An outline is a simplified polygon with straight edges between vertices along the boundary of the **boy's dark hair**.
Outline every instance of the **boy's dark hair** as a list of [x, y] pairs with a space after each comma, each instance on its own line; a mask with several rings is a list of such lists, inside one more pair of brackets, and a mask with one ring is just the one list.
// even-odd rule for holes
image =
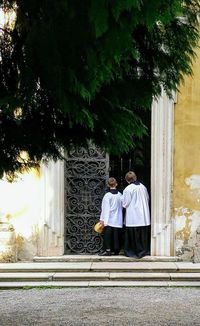
[[117, 186], [117, 182], [115, 178], [111, 177], [108, 179], [107, 185], [108, 183], [108, 187], [116, 187]]
[[127, 172], [125, 176], [125, 180], [128, 182], [132, 182], [137, 180], [137, 177], [135, 173], [136, 172], [130, 171], [128, 172]]

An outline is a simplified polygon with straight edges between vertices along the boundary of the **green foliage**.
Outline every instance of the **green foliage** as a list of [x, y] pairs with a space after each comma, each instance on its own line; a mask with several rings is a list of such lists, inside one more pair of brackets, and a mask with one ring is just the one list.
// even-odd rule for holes
[[[119, 154], [136, 145], [148, 131], [143, 122], [143, 111], [151, 108], [152, 96], [159, 96], [163, 86], [169, 95], [176, 89], [185, 74], [192, 74], [191, 65], [195, 54], [194, 50], [198, 40], [198, 26], [199, 0], [179, 1], [143, 0], [59, 0], [55, 1], [37, 0], [0, 0], [0, 6], [5, 11], [16, 10], [16, 20], [12, 29], [6, 26], [0, 33], [0, 173], [13, 171], [39, 164], [41, 159], [51, 158], [55, 159], [60, 158], [62, 149], [69, 149], [74, 146], [86, 146], [90, 139], [110, 153]], [[19, 160], [20, 151], [28, 151], [30, 160]]]

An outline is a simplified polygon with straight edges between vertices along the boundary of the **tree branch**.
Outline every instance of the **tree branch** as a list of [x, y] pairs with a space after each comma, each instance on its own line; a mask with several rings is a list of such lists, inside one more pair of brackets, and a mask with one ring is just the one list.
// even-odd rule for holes
[[10, 33], [7, 29], [3, 28], [0, 27], [0, 31], [1, 31], [7, 34], [11, 35], [11, 31]]

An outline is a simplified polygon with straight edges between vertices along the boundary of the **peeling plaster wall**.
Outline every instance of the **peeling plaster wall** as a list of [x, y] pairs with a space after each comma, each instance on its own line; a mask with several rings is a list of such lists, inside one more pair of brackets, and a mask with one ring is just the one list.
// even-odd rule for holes
[[197, 233], [200, 223], [200, 211], [198, 210], [193, 210], [186, 208], [182, 207], [178, 207], [180, 208], [175, 209], [175, 213], [176, 237], [175, 241], [176, 243], [176, 255], [180, 257], [184, 260], [194, 260], [196, 255], [197, 255], [197, 246], [199, 249], [199, 241]]
[[177, 101], [175, 108], [174, 151], [174, 187], [173, 191], [174, 195], [173, 202], [175, 225], [175, 246], [176, 254], [185, 260], [193, 260], [194, 258], [197, 247], [200, 247], [199, 239], [197, 236], [197, 231], [200, 225], [200, 49], [197, 53], [198, 56], [193, 66], [194, 76], [185, 78], [184, 86], [182, 85], [178, 94]]

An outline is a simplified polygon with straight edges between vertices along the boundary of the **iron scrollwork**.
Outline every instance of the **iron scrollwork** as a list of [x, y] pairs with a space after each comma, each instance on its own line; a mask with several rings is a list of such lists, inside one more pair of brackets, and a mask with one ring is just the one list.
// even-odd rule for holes
[[102, 246], [102, 236], [95, 233], [93, 229], [95, 224], [99, 218], [100, 215], [101, 203], [102, 198], [105, 192], [105, 182], [108, 175], [108, 159], [105, 153], [104, 153], [98, 148], [91, 144], [88, 149], [83, 148], [71, 151], [68, 155], [65, 166], [65, 216], [66, 220], [65, 227], [65, 253], [90, 254], [98, 252]]

